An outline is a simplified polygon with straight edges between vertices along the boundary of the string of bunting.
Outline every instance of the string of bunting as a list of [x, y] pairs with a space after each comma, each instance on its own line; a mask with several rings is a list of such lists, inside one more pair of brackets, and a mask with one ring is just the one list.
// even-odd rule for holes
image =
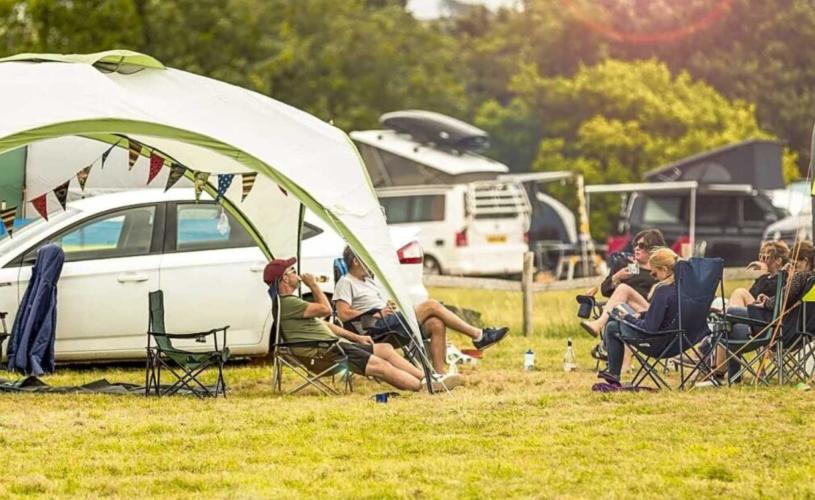
[[[99, 162], [103, 171], [111, 152], [125, 140], [128, 153], [128, 171], [131, 171], [140, 157], [144, 156], [149, 158], [149, 170], [146, 184], [149, 185], [160, 173], [162, 169], [166, 167], [170, 169], [164, 191], [168, 190], [187, 174], [192, 178], [196, 201], [200, 201], [200, 195], [207, 184], [211, 173], [203, 171], [192, 170], [159, 151], [123, 135], [120, 140], [109, 147], [95, 160], [81, 169], [73, 176], [50, 191], [56, 198], [61, 208], [65, 210], [67, 203], [68, 190], [72, 179], [76, 178], [83, 193], [89, 177], [94, 166]], [[216, 201], [224, 198], [236, 175], [241, 175], [241, 203], [245, 200], [254, 186], [258, 174], [253, 172], [236, 174], [232, 173], [217, 174]], [[7, 231], [11, 236], [13, 229], [13, 223], [16, 216], [17, 207], [5, 208], [5, 202], [0, 209], [0, 216]], [[47, 192], [27, 201], [30, 202], [39, 215], [48, 220]], [[287, 196], [287, 192], [280, 186], [281, 192]]]

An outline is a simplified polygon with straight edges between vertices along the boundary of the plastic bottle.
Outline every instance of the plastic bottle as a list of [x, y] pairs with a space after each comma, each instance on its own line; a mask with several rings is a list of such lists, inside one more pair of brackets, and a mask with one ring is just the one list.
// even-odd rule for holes
[[577, 367], [571, 338], [567, 338], [567, 344], [566, 351], [564, 357], [564, 362], [563, 367], [565, 372], [575, 371]]
[[532, 371], [534, 368], [535, 357], [534, 353], [530, 347], [524, 356], [524, 371]]

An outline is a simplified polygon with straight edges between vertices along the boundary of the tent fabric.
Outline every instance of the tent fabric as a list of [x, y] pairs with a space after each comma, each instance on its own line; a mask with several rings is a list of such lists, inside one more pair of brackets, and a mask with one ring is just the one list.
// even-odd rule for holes
[[[252, 192], [241, 204], [239, 182], [234, 182], [223, 201], [225, 208], [250, 230], [267, 256], [285, 257], [299, 254], [300, 202], [335, 229], [355, 250], [361, 258], [381, 279], [384, 286], [404, 312], [418, 337], [418, 327], [410, 298], [402, 281], [396, 251], [392, 245], [383, 214], [359, 154], [345, 133], [306, 113], [262, 95], [235, 86], [179, 70], [145, 66], [139, 71], [131, 73], [104, 72], [87, 61], [106, 59], [104, 53], [86, 57], [60, 56], [57, 63], [32, 55], [0, 63], [0, 106], [4, 110], [0, 127], [0, 153], [32, 142], [66, 136], [77, 136], [127, 147], [121, 140], [124, 135], [161, 150], [191, 169], [217, 173], [260, 172]], [[69, 179], [85, 165], [62, 165], [63, 179]], [[215, 196], [215, 180], [211, 178], [205, 190]], [[28, 201], [43, 193], [30, 192], [26, 196]]]
[[53, 372], [55, 368], [54, 348], [56, 327], [57, 301], [57, 285], [65, 258], [63, 250], [56, 244], [44, 245], [38, 252], [32, 271], [32, 275], [19, 307], [13, 326], [7, 354], [9, 370], [38, 376]]

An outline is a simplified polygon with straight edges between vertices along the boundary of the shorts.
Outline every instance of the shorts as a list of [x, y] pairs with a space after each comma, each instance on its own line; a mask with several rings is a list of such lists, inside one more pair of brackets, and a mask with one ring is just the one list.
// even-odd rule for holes
[[355, 344], [348, 342], [342, 342], [338, 344], [346, 356], [348, 365], [347, 369], [353, 373], [364, 376], [367, 365], [370, 358], [373, 354], [373, 346], [365, 344]]
[[[366, 331], [367, 335], [376, 338], [379, 334], [392, 333], [398, 337], [400, 344], [405, 345], [410, 344], [411, 334], [407, 327], [407, 320], [400, 311], [382, 318], [378, 319], [374, 325]], [[420, 328], [421, 335], [424, 340], [430, 338], [424, 328]]]

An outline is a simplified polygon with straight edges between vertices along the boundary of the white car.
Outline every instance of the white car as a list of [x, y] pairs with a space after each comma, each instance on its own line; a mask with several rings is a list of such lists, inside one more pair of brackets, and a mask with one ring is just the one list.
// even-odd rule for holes
[[[267, 354], [270, 343], [271, 309], [262, 274], [267, 260], [244, 228], [212, 200], [203, 195], [200, 202], [195, 203], [192, 190], [177, 189], [166, 192], [148, 189], [93, 197], [70, 203], [65, 211], [51, 214], [49, 222], [41, 219], [15, 231], [13, 238], [0, 239], [0, 310], [9, 312], [8, 323], [10, 327], [29, 281], [37, 250], [46, 243], [61, 244], [66, 257], [58, 287], [56, 359], [61, 362], [145, 358], [148, 299], [148, 291], [164, 290], [166, 326], [170, 332], [195, 332], [230, 324], [227, 343], [234, 354], [240, 356], [262, 356]], [[321, 269], [308, 269], [318, 258], [309, 256], [305, 243], [302, 249], [304, 271], [322, 275]], [[340, 243], [332, 251], [343, 250]]]

